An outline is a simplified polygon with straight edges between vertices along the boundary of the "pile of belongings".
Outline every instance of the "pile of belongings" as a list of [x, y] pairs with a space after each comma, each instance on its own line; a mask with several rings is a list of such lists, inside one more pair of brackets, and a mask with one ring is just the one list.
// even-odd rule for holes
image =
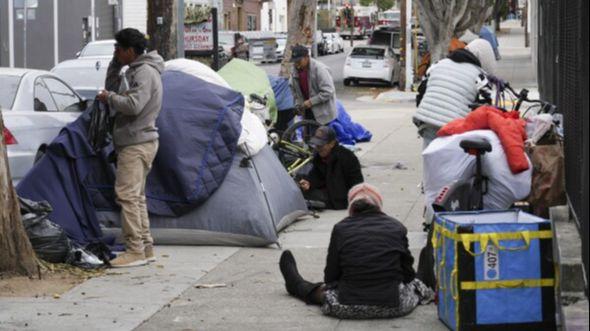
[[[211, 69], [195, 61], [180, 59], [167, 62], [162, 78], [164, 92], [162, 110], [156, 123], [159, 130], [159, 148], [146, 184], [146, 197], [152, 231], [156, 244], [183, 244], [265, 246], [277, 242], [279, 232], [299, 217], [308, 213], [302, 194], [266, 142], [266, 133], [260, 122], [247, 119], [257, 118], [244, 109], [244, 98], [242, 94], [230, 88], [226, 81]], [[49, 146], [45, 155], [18, 185], [17, 190], [20, 196], [37, 201], [46, 200], [54, 207], [50, 217], [65, 230], [68, 237], [81, 245], [97, 242], [107, 242], [109, 237], [120, 234], [120, 219], [114, 193], [115, 166], [112, 162], [113, 145], [109, 144], [97, 150], [88, 142], [88, 134], [94, 106], [90, 106], [76, 121], [66, 126]]]

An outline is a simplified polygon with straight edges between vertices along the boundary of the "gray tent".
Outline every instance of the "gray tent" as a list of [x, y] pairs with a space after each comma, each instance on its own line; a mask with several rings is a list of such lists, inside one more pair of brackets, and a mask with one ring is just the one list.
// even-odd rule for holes
[[[264, 246], [277, 242], [279, 232], [298, 218], [308, 213], [304, 199], [298, 187], [282, 166], [271, 148], [267, 146], [251, 158], [239, 151], [234, 158], [232, 166], [220, 187], [199, 208], [179, 217], [150, 216], [151, 228], [156, 244]], [[120, 233], [120, 221], [117, 213], [99, 213], [100, 224], [105, 232]]]

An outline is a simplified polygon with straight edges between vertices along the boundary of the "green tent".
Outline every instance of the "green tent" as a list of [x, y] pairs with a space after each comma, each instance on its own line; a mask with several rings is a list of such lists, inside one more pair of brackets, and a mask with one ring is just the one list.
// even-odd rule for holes
[[239, 59], [233, 59], [219, 70], [218, 73], [233, 89], [242, 93], [247, 99], [250, 94], [255, 93], [261, 96], [267, 96], [269, 101], [269, 106], [270, 116], [273, 123], [277, 121], [277, 108], [274, 93], [267, 75], [265, 71], [252, 63]]

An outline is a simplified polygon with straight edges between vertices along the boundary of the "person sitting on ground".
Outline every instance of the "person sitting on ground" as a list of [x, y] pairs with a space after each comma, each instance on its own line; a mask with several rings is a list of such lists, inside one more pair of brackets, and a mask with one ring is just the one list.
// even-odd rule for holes
[[299, 181], [299, 185], [304, 195], [307, 200], [323, 202], [329, 209], [347, 209], [347, 192], [355, 185], [363, 182], [363, 176], [361, 170], [360, 162], [353, 152], [340, 145], [337, 140], [335, 131], [330, 126], [322, 126], [317, 129], [314, 134], [309, 143], [315, 150], [315, 154], [312, 163], [312, 168], [308, 175]]
[[304, 46], [300, 45], [296, 45], [291, 48], [291, 61], [293, 65], [291, 72], [290, 85], [299, 115], [303, 115], [304, 119], [314, 120], [322, 125], [326, 125], [337, 118], [337, 114], [334, 81], [327, 66], [319, 62], [314, 59], [310, 58], [308, 49]]
[[279, 264], [289, 294], [310, 304], [321, 305], [321, 310], [324, 314], [343, 319], [389, 318], [410, 314], [417, 305], [430, 303], [434, 298], [434, 292], [418, 279], [413, 268], [414, 260], [409, 250], [407, 230], [403, 224], [382, 212], [382, 197], [375, 187], [366, 183], [362, 183], [353, 187], [348, 193], [349, 209], [349, 216], [334, 226], [329, 245], [326, 266], [324, 270], [324, 283], [314, 283], [307, 281], [299, 274], [295, 260], [289, 249], [282, 253]]
[[413, 118], [413, 122], [418, 128], [418, 133], [423, 139], [424, 150], [436, 136], [436, 132], [444, 125], [455, 119], [465, 117], [471, 110], [469, 106], [477, 101], [481, 90], [488, 88], [487, 75], [495, 75], [495, 58], [493, 50], [489, 43], [482, 39], [475, 39], [463, 49], [457, 49], [446, 58], [439, 61], [428, 69], [425, 89], [419, 89], [418, 101], [418, 108]]

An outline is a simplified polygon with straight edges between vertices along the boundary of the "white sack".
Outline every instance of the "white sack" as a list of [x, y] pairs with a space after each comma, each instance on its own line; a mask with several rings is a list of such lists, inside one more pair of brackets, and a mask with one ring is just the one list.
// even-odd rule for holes
[[532, 175], [532, 166], [528, 156], [529, 169], [518, 174], [513, 174], [510, 169], [500, 141], [496, 134], [490, 130], [479, 130], [435, 139], [422, 153], [423, 158], [424, 186], [427, 206], [431, 205], [442, 188], [451, 184], [456, 180], [468, 178], [475, 175], [476, 165], [476, 158], [464, 152], [460, 145], [460, 141], [467, 138], [483, 138], [490, 142], [493, 150], [482, 157], [482, 170], [484, 175], [488, 177], [488, 192], [484, 197], [484, 209], [498, 210], [507, 209], [515, 202], [526, 198], [530, 194]]

